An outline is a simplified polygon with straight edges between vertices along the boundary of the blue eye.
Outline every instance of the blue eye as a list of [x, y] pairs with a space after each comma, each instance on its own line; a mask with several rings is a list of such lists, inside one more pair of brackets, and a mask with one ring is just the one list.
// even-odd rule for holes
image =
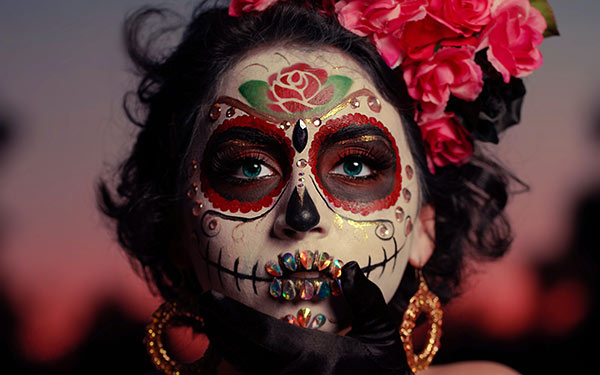
[[241, 165], [233, 176], [241, 179], [253, 179], [270, 176], [274, 175], [274, 171], [266, 165], [260, 161], [255, 159], [247, 159], [241, 163]]
[[348, 159], [340, 163], [333, 169], [332, 173], [344, 176], [348, 176], [353, 178], [360, 177], [366, 177], [370, 176], [374, 173], [369, 166], [365, 163], [359, 159], [353, 158], [352, 159]]

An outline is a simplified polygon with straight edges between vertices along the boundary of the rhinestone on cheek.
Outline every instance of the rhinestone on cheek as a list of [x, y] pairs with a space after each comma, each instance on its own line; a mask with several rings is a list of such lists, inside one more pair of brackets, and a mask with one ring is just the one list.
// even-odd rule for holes
[[190, 177], [194, 176], [198, 169], [198, 164], [196, 160], [192, 160], [188, 173], [189, 178]]
[[187, 193], [187, 197], [191, 199], [194, 199], [199, 190], [198, 184], [197, 183], [193, 183], [191, 187], [188, 189]]
[[214, 121], [218, 120], [221, 114], [221, 105], [217, 103], [215, 103], [212, 107], [209, 113], [209, 116], [212, 121]]
[[414, 174], [413, 168], [410, 165], [406, 165], [405, 170], [407, 177], [409, 180], [412, 179], [412, 178]]
[[378, 98], [377, 98], [373, 96], [369, 96], [367, 100], [367, 103], [370, 109], [374, 112], [379, 113], [381, 110], [381, 104]]
[[234, 116], [235, 114], [235, 109], [234, 107], [230, 107], [226, 112], [226, 117], [230, 118]]
[[203, 203], [201, 200], [197, 200], [194, 205], [192, 209], [192, 214], [197, 217], [201, 215], [203, 207]]
[[353, 109], [356, 109], [360, 107], [360, 102], [357, 98], [353, 98], [350, 103], [350, 104]]
[[401, 207], [397, 207], [395, 210], [395, 215], [396, 219], [398, 222], [402, 222], [404, 219], [405, 213], [403, 208]]
[[403, 197], [406, 203], [410, 202], [412, 194], [411, 193], [407, 188], [404, 188], [402, 191], [402, 192]]
[[406, 222], [406, 229], [405, 231], [407, 237], [410, 233], [411, 233], [413, 228], [413, 224], [411, 218], [409, 217], [407, 217]]
[[322, 122], [320, 118], [316, 118], [312, 120], [312, 123], [317, 127], [319, 127], [322, 123]]

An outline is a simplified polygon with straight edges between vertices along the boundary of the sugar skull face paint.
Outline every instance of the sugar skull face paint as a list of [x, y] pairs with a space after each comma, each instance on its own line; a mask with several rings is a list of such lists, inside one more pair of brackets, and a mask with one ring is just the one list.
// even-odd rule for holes
[[414, 164], [398, 113], [378, 92], [364, 72], [344, 55], [335, 51], [307, 51], [283, 48], [258, 51], [242, 60], [222, 77], [215, 104], [200, 125], [190, 153], [186, 186], [182, 195], [192, 192], [185, 214], [190, 235], [188, 253], [203, 288], [216, 290], [257, 310], [301, 326], [334, 332], [344, 328], [349, 316], [337, 279], [342, 265], [352, 260], [357, 261], [366, 275], [380, 287], [387, 301], [391, 299], [401, 280], [414, 238], [412, 227], [420, 202], [418, 179], [413, 176]]

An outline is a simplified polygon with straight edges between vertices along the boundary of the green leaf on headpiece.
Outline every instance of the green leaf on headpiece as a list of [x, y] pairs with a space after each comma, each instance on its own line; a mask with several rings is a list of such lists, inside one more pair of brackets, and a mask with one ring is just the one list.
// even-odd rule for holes
[[529, 0], [532, 6], [541, 12], [545, 19], [547, 24], [547, 28], [544, 32], [544, 37], [556, 36], [560, 35], [554, 13], [550, 5], [547, 0]]

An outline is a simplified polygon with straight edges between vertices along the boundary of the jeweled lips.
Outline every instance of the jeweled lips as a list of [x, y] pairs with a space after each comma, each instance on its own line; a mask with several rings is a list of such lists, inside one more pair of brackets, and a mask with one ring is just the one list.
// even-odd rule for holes
[[266, 272], [273, 277], [269, 290], [270, 295], [274, 298], [280, 298], [287, 301], [300, 300], [323, 300], [332, 295], [336, 296], [342, 293], [340, 279], [343, 262], [330, 256], [327, 252], [323, 252], [307, 250], [298, 250], [293, 254], [289, 252], [278, 255], [277, 261], [270, 261], [266, 263], [265, 268]]

